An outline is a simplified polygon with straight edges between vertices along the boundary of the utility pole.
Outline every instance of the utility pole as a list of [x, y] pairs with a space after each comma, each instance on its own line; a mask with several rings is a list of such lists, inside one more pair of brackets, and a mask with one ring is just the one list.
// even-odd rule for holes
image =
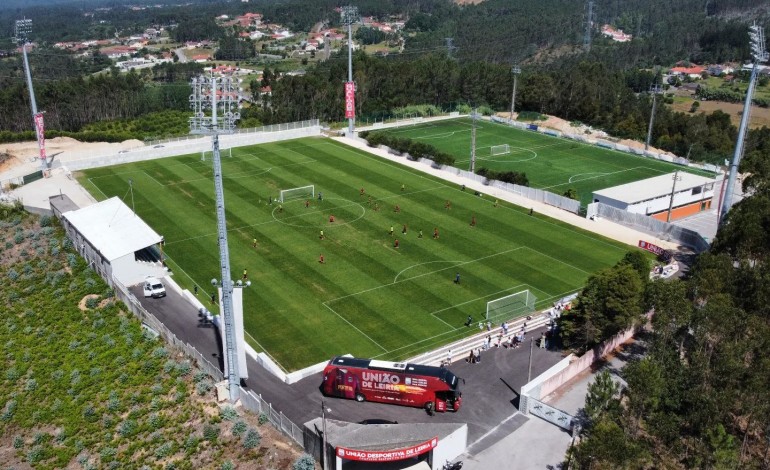
[[47, 159], [45, 151], [44, 128], [44, 124], [43, 113], [38, 112], [27, 53], [28, 38], [32, 27], [32, 20], [28, 19], [24, 19], [15, 21], [15, 38], [18, 44], [21, 46], [25, 73], [30, 99], [31, 111], [33, 119], [33, 123], [38, 143], [41, 172], [45, 175], [48, 168]]
[[[325, 416], [327, 409], [323, 400], [321, 401], [322, 415], [322, 434], [323, 432], [322, 441], [322, 450], [321, 454], [322, 460], [322, 466], [323, 470], [328, 470], [327, 459], [327, 454], [328, 456], [327, 447], [327, 434], [326, 420]], [[331, 412], [331, 408], [327, 411]]]
[[342, 7], [342, 22], [347, 25], [348, 35], [348, 80], [345, 86], [345, 96], [346, 106], [345, 113], [348, 120], [348, 136], [352, 138], [355, 124], [355, 84], [353, 81], [352, 56], [352, 24], [358, 21], [358, 8], [351, 6]]
[[587, 6], [586, 25], [584, 34], [583, 45], [585, 51], [589, 53], [591, 46], [591, 38], [595, 14], [594, 9], [594, 0], [589, 0]]
[[729, 177], [723, 204], [720, 210], [719, 221], [723, 222], [732, 205], [733, 194], [739, 166], [744, 150], [745, 139], [750, 118], [751, 103], [757, 79], [759, 66], [762, 63], [768, 61], [769, 55], [765, 45], [765, 37], [763, 28], [754, 23], [750, 28], [749, 34], [750, 40], [750, 47], [753, 60], [753, 66], [745, 100], [739, 128], [738, 136], [735, 148], [733, 160], [730, 166]]
[[509, 121], [513, 121], [517, 85], [517, 78], [521, 71], [520, 67], [518, 65], [514, 65], [511, 70], [513, 77], [513, 87], [511, 105], [510, 117]]
[[[216, 201], [217, 229], [220, 264], [221, 308], [225, 329], [225, 342], [224, 346], [227, 363], [226, 373], [229, 387], [230, 402], [235, 403], [239, 397], [240, 378], [236, 350], [236, 335], [232, 293], [234, 287], [230, 267], [221, 161], [218, 134], [223, 133], [228, 134], [233, 132], [236, 120], [240, 118], [238, 110], [238, 90], [234, 88], [234, 78], [227, 76], [218, 78], [213, 76], [207, 77], [202, 76], [192, 79], [193, 92], [189, 100], [194, 113], [190, 120], [191, 134], [212, 135], [212, 155]], [[219, 107], [222, 111], [222, 118], [218, 118]], [[212, 284], [216, 286], [217, 280], [212, 278]], [[207, 110], [211, 110], [211, 116], [206, 115]]]
[[534, 338], [531, 338], [530, 341], [529, 363], [528, 370], [528, 378], [527, 383], [531, 382], [532, 364], [533, 351], [534, 343]]
[[676, 186], [676, 182], [681, 180], [682, 177], [678, 175], [679, 171], [677, 169], [672, 177], [673, 181], [669, 207], [667, 215], [667, 222], [671, 222], [671, 215], [673, 204]]
[[476, 127], [477, 111], [475, 107], [472, 112], [472, 124], [471, 143], [471, 147], [470, 166], [469, 171], [474, 174], [475, 170], [476, 150]]
[[653, 99], [651, 112], [650, 119], [647, 136], [645, 143], [645, 150], [648, 150], [651, 142], [654, 119], [656, 111], [656, 98], [658, 94], [662, 91], [661, 87], [656, 84], [650, 87], [650, 91]]

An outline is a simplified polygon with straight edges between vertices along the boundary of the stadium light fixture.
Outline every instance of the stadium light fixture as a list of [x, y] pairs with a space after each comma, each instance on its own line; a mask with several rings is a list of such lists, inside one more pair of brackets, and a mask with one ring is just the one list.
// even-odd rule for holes
[[189, 121], [192, 134], [212, 135], [212, 154], [216, 200], [217, 228], [221, 278], [221, 284], [215, 279], [211, 280], [213, 286], [221, 285], [222, 293], [222, 303], [220, 307], [224, 321], [225, 336], [224, 347], [227, 360], [227, 376], [230, 401], [234, 403], [239, 399], [240, 378], [236, 356], [236, 337], [232, 293], [234, 283], [231, 279], [225, 212], [225, 207], [219, 141], [219, 133], [233, 133], [236, 121], [241, 117], [238, 111], [239, 95], [233, 88], [235, 80], [230, 76], [209, 76], [194, 77], [191, 81], [192, 93], [189, 99], [194, 114]]

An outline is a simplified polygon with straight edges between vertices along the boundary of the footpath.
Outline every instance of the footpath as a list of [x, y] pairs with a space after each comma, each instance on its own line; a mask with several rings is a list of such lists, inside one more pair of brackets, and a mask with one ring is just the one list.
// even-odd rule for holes
[[[484, 470], [494, 468], [514, 468], [518, 470], [545, 470], [560, 469], [565, 461], [567, 451], [574, 441], [570, 433], [536, 416], [530, 416], [528, 420], [509, 435], [490, 447], [474, 455], [465, 454], [458, 459], [464, 462], [463, 470]], [[623, 345], [602, 363], [580, 374], [543, 401], [574, 416], [581, 416], [589, 385], [595, 380], [595, 376], [604, 370], [608, 370], [615, 381], [625, 385], [620, 373], [628, 361], [641, 357], [645, 349], [645, 343], [636, 337], [630, 342]]]

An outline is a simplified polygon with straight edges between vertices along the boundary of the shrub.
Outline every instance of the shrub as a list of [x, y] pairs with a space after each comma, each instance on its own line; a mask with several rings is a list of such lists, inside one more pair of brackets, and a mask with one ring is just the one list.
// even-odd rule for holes
[[227, 461], [223, 463], [221, 467], [221, 470], [235, 470], [235, 466], [231, 461]]
[[260, 413], [258, 418], [258, 422], [260, 426], [265, 424], [267, 423], [269, 419], [268, 415], [264, 413]]
[[13, 439], [13, 445], [14, 449], [21, 449], [24, 445], [24, 441], [23, 437], [19, 435], [15, 435]]
[[196, 385], [196, 391], [198, 395], [203, 396], [207, 394], [213, 387], [213, 383], [212, 382], [208, 380], [203, 380], [205, 381], [198, 382]]
[[28, 378], [26, 382], [25, 387], [25, 391], [30, 392], [31, 392], [37, 389], [38, 385], [36, 379], [32, 378]]
[[50, 226], [52, 221], [52, 217], [48, 215], [42, 215], [39, 220], [39, 223], [41, 227], [46, 227]]
[[19, 273], [12, 268], [10, 268], [6, 274], [8, 278], [12, 281], [16, 281], [19, 277]]
[[156, 449], [154, 454], [156, 458], [161, 459], [167, 457], [172, 454], [173, 448], [173, 444], [170, 442], [166, 442], [160, 446]]
[[117, 453], [117, 449], [113, 447], [105, 446], [100, 452], [100, 456], [103, 462], [104, 461], [108, 461], [113, 459]]
[[76, 255], [72, 253], [67, 253], [67, 263], [69, 267], [74, 268], [77, 264], [78, 260]]
[[242, 420], [237, 420], [233, 425], [231, 432], [233, 436], [238, 438], [242, 437], [245, 432], [246, 432], [248, 427], [247, 426], [246, 422]]
[[220, 409], [220, 416], [223, 420], [228, 421], [234, 421], [238, 418], [238, 414], [236, 410], [231, 406], [227, 405]]
[[26, 456], [27, 461], [31, 464], [35, 464], [44, 458], [45, 454], [43, 447], [38, 444], [30, 449]]
[[243, 447], [247, 450], [252, 449], [257, 447], [261, 441], [261, 435], [257, 430], [253, 428], [249, 428], [245, 436], [243, 443]]
[[129, 437], [135, 433], [137, 428], [137, 424], [135, 420], [131, 419], [127, 419], [120, 424], [118, 428], [118, 434], [123, 437]]
[[93, 309], [97, 308], [99, 303], [99, 299], [96, 297], [89, 297], [86, 301], [86, 307], [89, 309]]
[[189, 452], [193, 452], [197, 447], [199, 442], [199, 438], [192, 434], [186, 438], [184, 444], [184, 448]]
[[302, 455], [293, 463], [292, 470], [315, 470], [315, 462], [312, 456], [306, 453]]
[[203, 437], [205, 440], [213, 442], [216, 441], [220, 433], [220, 429], [218, 425], [206, 424], [203, 430]]
[[177, 376], [185, 376], [189, 375], [192, 369], [191, 361], [185, 360], [175, 365], [175, 372]]

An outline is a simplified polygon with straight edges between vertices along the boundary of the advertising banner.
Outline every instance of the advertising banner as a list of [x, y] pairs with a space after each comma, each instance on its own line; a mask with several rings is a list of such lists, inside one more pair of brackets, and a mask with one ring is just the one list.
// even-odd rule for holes
[[665, 249], [663, 248], [648, 242], [639, 239], [638, 246], [641, 248], [657, 255], [662, 255], [665, 251]]
[[34, 117], [34, 122], [39, 146], [40, 156], [41, 159], [46, 159], [45, 148], [44, 125], [44, 119], [42, 113], [37, 113]]
[[345, 82], [345, 118], [355, 118], [355, 82]]
[[402, 449], [377, 451], [348, 449], [341, 447], [336, 447], [336, 453], [338, 457], [349, 460], [369, 462], [387, 462], [401, 460], [414, 457], [434, 449], [437, 445], [439, 439], [435, 437], [430, 440], [414, 446]]

